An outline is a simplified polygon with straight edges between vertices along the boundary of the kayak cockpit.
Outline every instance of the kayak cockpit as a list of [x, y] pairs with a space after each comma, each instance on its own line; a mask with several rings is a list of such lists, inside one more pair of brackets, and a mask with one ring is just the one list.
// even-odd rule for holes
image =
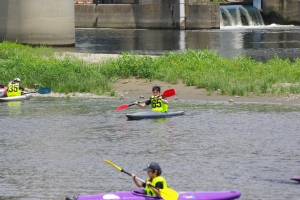
[[144, 197], [150, 200], [153, 199], [158, 200], [159, 199], [163, 199], [161, 197], [157, 197], [145, 195], [145, 191], [143, 190], [136, 190], [132, 191], [132, 195], [133, 193], [134, 195]]

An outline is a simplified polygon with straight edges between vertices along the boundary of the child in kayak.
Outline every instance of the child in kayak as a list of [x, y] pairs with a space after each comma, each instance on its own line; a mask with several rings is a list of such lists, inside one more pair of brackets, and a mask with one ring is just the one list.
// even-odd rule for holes
[[6, 93], [8, 97], [15, 96], [21, 96], [23, 91], [28, 92], [28, 89], [22, 85], [20, 84], [21, 80], [18, 78], [13, 79], [15, 80], [10, 81], [7, 88], [7, 92]]
[[160, 88], [159, 86], [155, 86], [152, 88], [153, 96], [151, 96], [149, 100], [145, 101], [145, 103], [143, 103], [135, 102], [135, 104], [143, 108], [150, 104], [151, 104], [152, 108], [152, 111], [161, 112], [167, 112], [168, 110], [168, 103], [167, 99], [160, 94]]
[[[162, 171], [158, 163], [153, 162], [149, 164], [147, 168], [143, 169], [143, 171], [147, 171], [148, 177], [149, 177], [146, 181], [146, 183], [144, 183], [138, 182], [135, 178], [135, 174], [132, 174], [132, 177], [135, 184], [139, 187], [144, 187], [145, 189], [145, 194], [151, 196], [156, 196], [160, 197], [161, 195], [159, 189], [164, 189], [168, 187], [167, 184], [166, 180], [161, 176]], [[152, 185], [153, 187], [149, 186]]]

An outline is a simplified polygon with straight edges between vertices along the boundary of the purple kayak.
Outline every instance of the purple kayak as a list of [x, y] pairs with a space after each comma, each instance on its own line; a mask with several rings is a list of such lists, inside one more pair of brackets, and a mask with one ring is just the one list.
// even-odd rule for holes
[[[74, 196], [73, 199], [76, 200], [117, 200], [115, 199], [124, 200], [158, 200], [163, 198], [157, 197], [147, 196], [145, 195], [143, 190], [138, 190], [136, 191], [124, 191], [109, 193], [98, 194], [94, 195]], [[235, 190], [231, 191], [212, 191], [186, 192], [179, 192], [179, 195], [178, 200], [184, 200], [188, 199], [199, 200], [230, 200], [239, 198], [241, 195], [240, 191]]]
[[294, 177], [289, 179], [292, 179], [290, 180], [298, 181], [300, 184], [300, 177]]

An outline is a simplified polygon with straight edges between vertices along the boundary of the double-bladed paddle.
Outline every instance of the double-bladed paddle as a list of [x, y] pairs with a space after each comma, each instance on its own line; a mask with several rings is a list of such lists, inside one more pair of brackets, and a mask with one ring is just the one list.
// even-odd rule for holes
[[[171, 88], [171, 89], [166, 90], [162, 95], [162, 96], [166, 97], [170, 97], [175, 95], [175, 90]], [[126, 104], [124, 104], [116, 108], [116, 111], [119, 111], [127, 108], [136, 104], [128, 104], [130, 105]], [[146, 101], [140, 101], [142, 102], [138, 102], [141, 103]]]
[[48, 88], [40, 88], [36, 91], [32, 92], [26, 92], [26, 94], [31, 93], [32, 93], [47, 94], [51, 92], [51, 88], [47, 87]]

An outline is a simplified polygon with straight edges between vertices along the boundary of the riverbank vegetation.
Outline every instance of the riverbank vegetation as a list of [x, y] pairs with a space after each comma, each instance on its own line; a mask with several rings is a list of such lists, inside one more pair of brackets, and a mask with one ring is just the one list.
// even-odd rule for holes
[[127, 78], [133, 76], [152, 80], [156, 79], [167, 82], [176, 83], [181, 80], [185, 84], [207, 89], [210, 93], [219, 89], [222, 94], [245, 96], [252, 94], [261, 95], [263, 94], [272, 95], [300, 94], [300, 89], [299, 83], [300, 79], [300, 59], [292, 61], [288, 59], [283, 60], [277, 57], [264, 63], [255, 61], [248, 57], [241, 57], [234, 60], [221, 57], [215, 52], [208, 50], [189, 50], [179, 53], [171, 52], [157, 57], [141, 56], [131, 53], [123, 53], [118, 59], [110, 59], [104, 62], [93, 63], [67, 57], [63, 59], [57, 58], [54, 52], [51, 48], [43, 47], [38, 47], [34, 48], [19, 44], [7, 42], [0, 43], [0, 69], [1, 75], [0, 80], [0, 84], [6, 83], [15, 77], [21, 78], [23, 85], [32, 88], [36, 84], [46, 87], [51, 87], [53, 91], [62, 93], [77, 92], [91, 92], [97, 94], [112, 91], [110, 84], [118, 78]]

